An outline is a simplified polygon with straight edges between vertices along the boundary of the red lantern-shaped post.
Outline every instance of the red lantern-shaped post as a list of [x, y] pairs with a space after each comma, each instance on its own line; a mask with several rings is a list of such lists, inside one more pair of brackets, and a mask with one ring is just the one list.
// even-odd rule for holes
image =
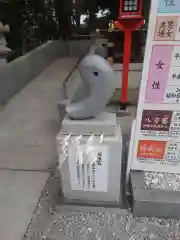
[[143, 26], [145, 22], [142, 15], [142, 0], [120, 0], [120, 4], [119, 15], [118, 19], [115, 23], [115, 27], [119, 30], [124, 31], [125, 36], [124, 45], [124, 54], [123, 65], [122, 86], [122, 90], [120, 102], [121, 102], [122, 110], [126, 110], [126, 108], [128, 100], [128, 80], [129, 68], [131, 52], [132, 32], [138, 29]]

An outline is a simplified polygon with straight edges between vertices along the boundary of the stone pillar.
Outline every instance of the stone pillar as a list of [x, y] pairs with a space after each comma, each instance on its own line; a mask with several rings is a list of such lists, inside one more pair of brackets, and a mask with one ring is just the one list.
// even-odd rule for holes
[[6, 40], [4, 34], [7, 32], [9, 32], [9, 26], [7, 25], [3, 25], [0, 21], [0, 69], [4, 67], [7, 63], [6, 58], [8, 54], [11, 50], [7, 47], [6, 46]]

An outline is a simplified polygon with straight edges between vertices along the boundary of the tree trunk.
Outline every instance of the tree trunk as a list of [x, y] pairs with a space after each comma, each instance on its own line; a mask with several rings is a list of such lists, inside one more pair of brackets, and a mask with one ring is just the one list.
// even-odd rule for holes
[[89, 17], [88, 23], [88, 27], [89, 31], [92, 31], [93, 29], [95, 19], [96, 15], [95, 17], [95, 12], [90, 12]]
[[80, 22], [81, 14], [77, 9], [76, 12], [75, 16], [76, 28], [77, 33], [78, 32], [80, 28]]

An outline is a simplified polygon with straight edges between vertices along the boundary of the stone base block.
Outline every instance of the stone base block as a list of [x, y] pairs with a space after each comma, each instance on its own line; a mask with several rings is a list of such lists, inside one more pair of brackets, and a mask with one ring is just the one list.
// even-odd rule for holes
[[117, 129], [116, 119], [116, 115], [112, 113], [108, 113], [105, 112], [101, 113], [95, 118], [84, 120], [74, 120], [68, 119], [66, 116], [62, 123], [62, 125], [61, 134], [66, 135], [66, 134], [81, 135], [92, 135], [90, 134], [98, 135], [105, 134], [103, 135], [108, 135], [113, 136], [111, 135], [116, 135]]
[[130, 177], [131, 187], [132, 185], [133, 199], [133, 215], [137, 217], [149, 217], [170, 218], [180, 218], [180, 191], [165, 190], [151, 189], [147, 188], [144, 179], [144, 172], [142, 171], [131, 171]]

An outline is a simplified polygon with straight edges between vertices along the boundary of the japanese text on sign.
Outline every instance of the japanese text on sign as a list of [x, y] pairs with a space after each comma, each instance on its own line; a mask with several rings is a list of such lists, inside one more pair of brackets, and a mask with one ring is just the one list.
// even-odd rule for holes
[[169, 131], [169, 129], [171, 121], [172, 115], [172, 111], [166, 111], [148, 110], [144, 110], [143, 113], [141, 126], [141, 130], [148, 130], [165, 131]]
[[166, 88], [166, 84], [168, 80], [168, 76], [170, 65], [170, 60], [166, 57], [168, 56], [171, 60], [172, 52], [172, 47], [170, 46], [154, 46], [152, 52], [151, 63], [149, 72], [149, 76], [147, 85], [146, 96], [146, 100], [147, 102], [156, 103], [161, 103], [164, 99], [164, 93]]
[[149, 163], [153, 163], [153, 164], [160, 161], [160, 164], [173, 165], [179, 165], [180, 161], [179, 156], [180, 158], [180, 143], [162, 141], [144, 140], [140, 140], [138, 145], [137, 156], [137, 157], [141, 163], [149, 161], [147, 162]]
[[179, 142], [180, 140], [180, 113], [179, 111], [175, 111], [153, 110], [144, 110], [143, 113], [142, 117], [140, 134], [143, 136], [148, 137], [157, 137], [160, 139], [162, 139], [166, 137], [171, 137], [171, 139], [178, 139]]
[[162, 16], [164, 17], [157, 17], [156, 27], [155, 34], [155, 40], [167, 41], [168, 40], [175, 40], [177, 28], [178, 28], [178, 17], [168, 17]]
[[137, 158], [152, 158], [162, 160], [164, 156], [166, 143], [164, 142], [160, 142], [148, 140], [141, 140], [143, 141], [139, 141], [137, 156]]
[[180, 1], [178, 0], [159, 0], [158, 12], [161, 13], [180, 13]]
[[82, 144], [82, 161], [78, 160], [78, 158], [76, 162], [74, 157], [76, 150], [73, 145], [70, 145], [69, 148], [69, 159], [68, 157], [70, 175], [71, 187], [72, 190], [94, 191], [99, 192], [107, 192], [108, 176], [108, 152], [107, 147], [103, 146], [94, 146], [93, 149], [93, 156], [96, 156], [95, 162], [89, 163], [88, 159], [88, 155], [84, 151], [83, 153], [83, 149], [85, 150], [84, 146]]

